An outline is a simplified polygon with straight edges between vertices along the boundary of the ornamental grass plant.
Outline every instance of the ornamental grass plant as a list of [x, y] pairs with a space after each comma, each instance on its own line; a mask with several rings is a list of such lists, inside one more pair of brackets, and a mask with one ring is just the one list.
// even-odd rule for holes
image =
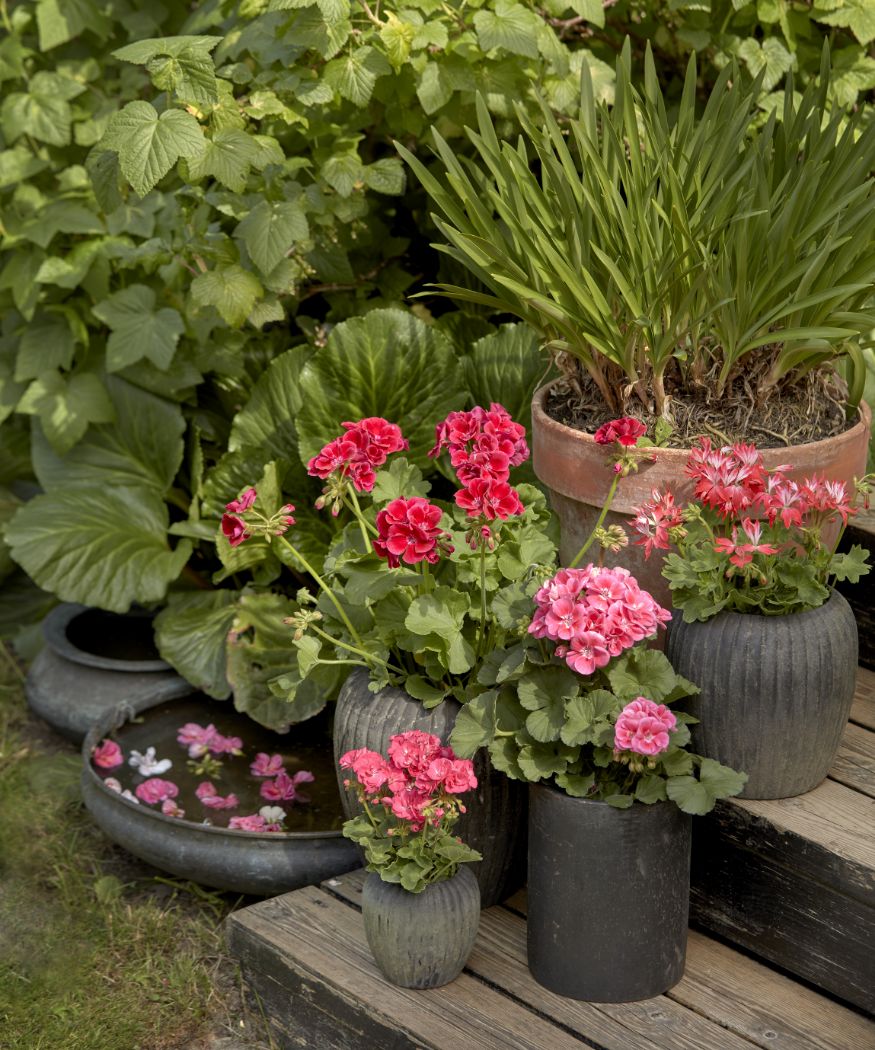
[[645, 57], [643, 88], [633, 86], [629, 41], [617, 61], [614, 106], [596, 100], [588, 70], [582, 67], [580, 118], [559, 122], [545, 103], [538, 121], [519, 111], [522, 133], [516, 141], [500, 141], [485, 104], [478, 105], [478, 130], [468, 132], [477, 156], [463, 157], [435, 130], [437, 172], [401, 145], [397, 146], [436, 204], [435, 221], [448, 243], [436, 245], [477, 279], [470, 287], [434, 285], [444, 296], [522, 318], [537, 330], [562, 370], [569, 402], [592, 411], [597, 422], [620, 414], [662, 417], [682, 429], [696, 407], [731, 402], [743, 423], [771, 416], [777, 398], [796, 399], [826, 432], [847, 426], [839, 405], [855, 409], [863, 390], [865, 367], [862, 351], [875, 324], [871, 295], [875, 272], [875, 127], [829, 107], [829, 52], [824, 46], [819, 77], [798, 94], [789, 75], [782, 99], [762, 126], [753, 130], [763, 78], [746, 79], [730, 64], [722, 71], [703, 108], [697, 103], [697, 64], [691, 56], [681, 99], [672, 110], [663, 95], [650, 50]]

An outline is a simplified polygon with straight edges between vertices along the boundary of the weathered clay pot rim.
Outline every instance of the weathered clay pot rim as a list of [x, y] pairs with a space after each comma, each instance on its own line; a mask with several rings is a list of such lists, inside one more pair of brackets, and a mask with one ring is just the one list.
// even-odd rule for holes
[[153, 704], [126, 704], [122, 703], [103, 719], [95, 723], [89, 731], [82, 745], [83, 772], [105, 797], [128, 808], [132, 813], [168, 825], [178, 827], [183, 826], [190, 832], [280, 843], [298, 840], [310, 840], [343, 837], [341, 829], [327, 829], [323, 831], [291, 832], [256, 832], [205, 825], [184, 819], [172, 817], [145, 805], [132, 802], [106, 786], [103, 780], [96, 772], [90, 760], [92, 751], [101, 739], [119, 728], [136, 715], [149, 709]]
[[91, 653], [76, 646], [67, 636], [67, 628], [73, 620], [84, 613], [92, 611], [93, 607], [75, 603], [62, 603], [49, 612], [43, 621], [43, 634], [46, 644], [56, 655], [77, 664], [102, 670], [135, 673], [173, 671], [170, 664], [162, 659], [136, 660], [123, 660]]
[[[533, 427], [537, 418], [537, 425], [545, 431], [565, 440], [580, 440], [588, 444], [595, 444], [593, 435], [555, 420], [547, 413], [544, 403], [549, 392], [560, 380], [554, 380], [537, 389], [533, 395], [532, 404]], [[764, 453], [779, 454], [809, 450], [832, 443], [850, 442], [871, 425], [871, 410], [865, 400], [861, 400], [857, 410], [860, 417], [856, 423], [840, 434], [801, 444], [776, 447], [762, 450]], [[653, 447], [647, 451], [669, 460], [676, 459], [685, 463], [691, 448], [675, 448]]]

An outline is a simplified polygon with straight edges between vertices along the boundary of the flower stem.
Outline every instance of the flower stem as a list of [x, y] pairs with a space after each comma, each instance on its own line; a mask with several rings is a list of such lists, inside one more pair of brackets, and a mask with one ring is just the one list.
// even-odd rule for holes
[[[398, 674], [402, 675], [407, 674], [403, 670], [367, 651], [362, 648], [358, 648], [335, 638], [314, 624], [310, 624], [309, 629], [330, 643], [352, 653], [360, 656], [369, 663], [377, 663]], [[360, 645], [364, 644], [359, 642]]]
[[614, 477], [600, 515], [591, 533], [570, 564], [569, 568], [575, 568], [579, 563], [588, 549], [592, 544], [598, 531], [602, 526], [612, 503], [617, 489], [621, 474], [617, 473]]
[[304, 568], [313, 578], [335, 607], [341, 619], [358, 645], [363, 646], [362, 640], [336, 596], [332, 590], [298, 550], [284, 536], [278, 537], [294, 556], [300, 561]]
[[486, 571], [485, 567], [486, 559], [486, 539], [481, 535], [479, 548], [480, 588], [480, 596], [481, 600], [480, 617], [476, 653], [478, 657], [481, 655], [485, 636], [487, 612], [486, 577]]
[[352, 509], [358, 522], [365, 545], [368, 554], [372, 553], [373, 550], [368, 533], [369, 528], [376, 536], [377, 530], [367, 522], [364, 517], [354, 488], [350, 486], [348, 490], [352, 503]]

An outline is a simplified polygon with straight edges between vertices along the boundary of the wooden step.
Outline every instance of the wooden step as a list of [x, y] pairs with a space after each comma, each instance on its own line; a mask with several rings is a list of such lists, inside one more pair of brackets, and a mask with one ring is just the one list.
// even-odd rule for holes
[[465, 972], [448, 987], [426, 991], [398, 989], [381, 978], [367, 946], [359, 907], [363, 873], [356, 872], [239, 910], [228, 919], [229, 947], [240, 962], [248, 987], [259, 999], [279, 1050], [509, 1050], [569, 1050], [586, 1046], [598, 1050], [863, 1050], [875, 1047], [875, 1023], [758, 962], [696, 931], [690, 933], [686, 973], [681, 983], [664, 996], [637, 1003], [618, 1005], [581, 1003], [552, 994], [535, 983], [525, 964], [524, 896], [482, 913], [479, 936]]
[[827, 780], [812, 792], [792, 799], [772, 801], [729, 800], [718, 805], [713, 815], [694, 823], [692, 918], [698, 924], [871, 1013], [875, 1013], [875, 673], [861, 668], [851, 717], [839, 754]]

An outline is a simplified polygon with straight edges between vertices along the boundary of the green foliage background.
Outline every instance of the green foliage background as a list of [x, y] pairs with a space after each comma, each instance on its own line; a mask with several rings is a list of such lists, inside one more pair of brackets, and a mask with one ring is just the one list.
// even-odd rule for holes
[[55, 596], [118, 610], [171, 598], [160, 629], [163, 651], [215, 694], [228, 695], [221, 651], [229, 627], [236, 625], [235, 690], [253, 710], [268, 701], [263, 686], [265, 663], [278, 660], [281, 642], [258, 630], [284, 569], [273, 554], [230, 549], [215, 533], [220, 506], [251, 481], [297, 503], [301, 525], [294, 540], [318, 558], [332, 540], [333, 526], [310, 510], [316, 491], [302, 464], [345, 418], [386, 411], [414, 436], [414, 455], [422, 466], [428, 426], [446, 409], [495, 398], [519, 414], [545, 365], [530, 334], [426, 302], [413, 311], [402, 304], [423, 282], [454, 277], [427, 246], [434, 236], [421, 188], [408, 182], [391, 140], [421, 153], [431, 124], [461, 152], [479, 91], [504, 137], [514, 135], [513, 99], [535, 114], [537, 89], [559, 116], [576, 114], [580, 69], [586, 62], [601, 97], [612, 98], [613, 58], [627, 34], [638, 52], [651, 39], [670, 99], [692, 47], [702, 53], [702, 87], [732, 57], [775, 89], [792, 67], [800, 84], [816, 75], [823, 38], [830, 38], [837, 73], [833, 91], [840, 104], [866, 106], [875, 83], [875, 12], [866, 0], [708, 0], [645, 2], [470, 0], [315, 0], [207, 0], [191, 7], [150, 0], [0, 0], [0, 528], [0, 637], [15, 637], [25, 652], [34, 636], [21, 626], [38, 619]]

